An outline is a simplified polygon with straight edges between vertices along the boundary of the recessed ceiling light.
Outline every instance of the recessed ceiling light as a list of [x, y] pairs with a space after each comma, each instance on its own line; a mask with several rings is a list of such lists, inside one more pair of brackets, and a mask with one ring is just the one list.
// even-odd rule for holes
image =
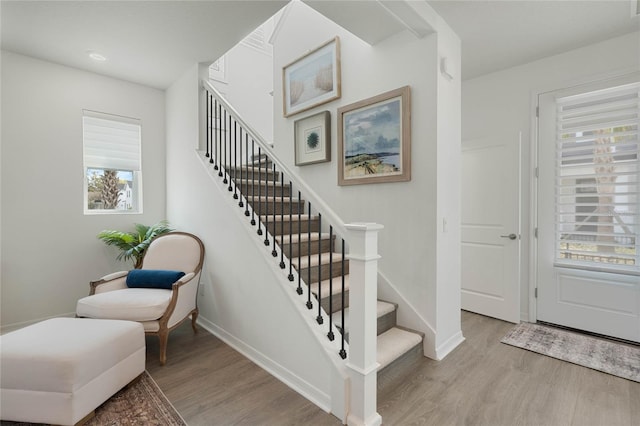
[[108, 59], [104, 56], [96, 52], [90, 52], [89, 55], [90, 58], [96, 61], [103, 62], [107, 60]]

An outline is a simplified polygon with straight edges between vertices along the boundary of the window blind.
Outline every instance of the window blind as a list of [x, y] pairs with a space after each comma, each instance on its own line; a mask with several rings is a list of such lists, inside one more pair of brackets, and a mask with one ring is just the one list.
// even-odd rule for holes
[[638, 241], [640, 237], [640, 169], [638, 132], [640, 112], [640, 82], [557, 99], [556, 176], [556, 236], [557, 246], [556, 259], [562, 262], [597, 264], [634, 269], [640, 268]]
[[88, 111], [83, 111], [84, 168], [97, 168], [119, 170], [139, 171], [141, 167], [141, 128], [139, 120]]

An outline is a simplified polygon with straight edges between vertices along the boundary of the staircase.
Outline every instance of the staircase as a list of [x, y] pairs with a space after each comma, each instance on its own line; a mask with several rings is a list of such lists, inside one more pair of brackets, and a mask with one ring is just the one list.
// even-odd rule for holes
[[[376, 224], [344, 224], [328, 205], [276, 157], [271, 156], [271, 149], [207, 81], [203, 81], [206, 113], [206, 145], [205, 160], [241, 210], [283, 274], [276, 282], [291, 281], [292, 300], [299, 304], [296, 309], [303, 317], [308, 310], [310, 316], [302, 318], [312, 329], [335, 368], [325, 373], [331, 375], [331, 411], [346, 423], [348, 414], [353, 423], [379, 424], [380, 417], [376, 411], [376, 366], [378, 377], [403, 378], [409, 369], [404, 361], [422, 358], [422, 334], [396, 326], [396, 304], [375, 300], [377, 275], [377, 231], [382, 228]], [[350, 261], [346, 253], [348, 235], [353, 261], [353, 281], [351, 291], [353, 315], [350, 322]], [[371, 326], [375, 310], [377, 314], [377, 338]], [[352, 346], [348, 345], [351, 324], [353, 329]], [[314, 202], [304, 199], [306, 193]], [[376, 344], [377, 354], [371, 351]], [[323, 333], [327, 341], [321, 342]], [[349, 357], [348, 363], [341, 362]]]
[[[300, 199], [291, 193], [291, 185], [283, 184], [280, 172], [271, 172], [272, 164], [268, 157], [264, 155], [254, 156], [251, 164], [230, 169], [231, 179], [246, 197], [247, 201], [256, 213], [285, 255], [291, 254], [291, 263], [305, 283], [310, 283], [311, 305], [315, 305], [320, 291], [320, 304], [325, 313], [331, 316], [332, 321], [348, 340], [349, 326], [349, 260], [336, 248], [336, 237], [332, 233], [322, 232], [321, 214], [314, 215], [307, 211], [305, 200]], [[418, 332], [398, 327], [396, 320], [397, 304], [377, 300], [377, 349], [378, 375], [388, 373], [395, 365], [399, 367], [407, 361], [421, 357], [423, 335]], [[340, 284], [344, 275], [344, 289]], [[307, 294], [307, 286], [302, 291]]]

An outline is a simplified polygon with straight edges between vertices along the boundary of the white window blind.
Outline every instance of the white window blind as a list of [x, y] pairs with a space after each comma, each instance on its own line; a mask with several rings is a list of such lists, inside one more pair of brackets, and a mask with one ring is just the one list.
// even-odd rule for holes
[[597, 265], [606, 264], [607, 268], [640, 270], [640, 254], [637, 246], [640, 236], [640, 168], [638, 131], [640, 112], [640, 82], [621, 86], [557, 99], [556, 178], [556, 235], [557, 247], [556, 258], [558, 262]]
[[141, 128], [139, 120], [99, 113], [85, 110], [83, 116], [84, 162], [85, 168], [96, 168], [118, 170], [139, 171], [141, 167]]

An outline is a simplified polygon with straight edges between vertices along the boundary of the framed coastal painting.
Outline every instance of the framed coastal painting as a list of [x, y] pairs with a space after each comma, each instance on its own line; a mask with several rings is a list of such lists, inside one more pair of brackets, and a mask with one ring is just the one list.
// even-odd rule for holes
[[336, 37], [291, 63], [283, 68], [283, 115], [287, 117], [339, 98], [341, 94], [340, 47], [339, 38]]
[[331, 132], [330, 127], [330, 111], [324, 111], [317, 114], [294, 121], [295, 139], [295, 165], [299, 166], [330, 161], [330, 153], [331, 141], [330, 136]]
[[409, 181], [411, 177], [411, 151], [410, 88], [406, 86], [342, 107], [338, 109], [338, 181], [338, 185], [350, 185], [389, 182]]

